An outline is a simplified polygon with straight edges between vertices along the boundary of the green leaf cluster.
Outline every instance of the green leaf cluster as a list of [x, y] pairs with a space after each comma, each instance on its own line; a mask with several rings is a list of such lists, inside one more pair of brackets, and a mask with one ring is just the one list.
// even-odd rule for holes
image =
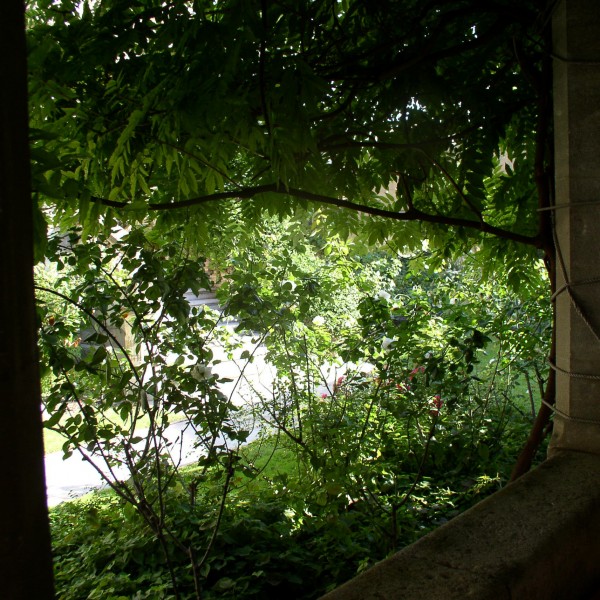
[[[423, 237], [455, 254], [497, 237], [532, 246], [541, 246], [536, 209], [540, 201], [532, 175], [545, 151], [539, 108], [549, 90], [531, 81], [541, 78], [546, 40], [538, 24], [544, 20], [536, 1], [499, 0], [485, 5], [473, 0], [442, 4], [387, 0], [366, 5], [359, 0], [340, 3], [303, 1], [290, 7], [286, 1], [260, 2], [127, 3], [115, 0], [77, 5], [69, 0], [50, 2], [30, 2], [28, 20], [33, 178], [36, 199], [50, 221], [91, 229], [150, 220], [158, 234], [168, 235], [174, 222], [185, 224], [189, 239], [201, 244], [217, 229], [240, 221], [255, 225], [264, 213], [286, 215], [309, 206], [317, 208], [323, 232], [359, 236], [369, 243], [418, 248]], [[505, 260], [522, 257], [519, 247], [509, 246]]]

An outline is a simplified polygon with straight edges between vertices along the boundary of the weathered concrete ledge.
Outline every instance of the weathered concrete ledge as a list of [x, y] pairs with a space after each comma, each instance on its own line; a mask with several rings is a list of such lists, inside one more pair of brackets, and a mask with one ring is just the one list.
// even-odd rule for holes
[[534, 470], [433, 532], [323, 597], [322, 600], [394, 600], [399, 599], [452, 600], [456, 599], [499, 600], [571, 599], [592, 598], [600, 586], [600, 456], [570, 451], [557, 454]]

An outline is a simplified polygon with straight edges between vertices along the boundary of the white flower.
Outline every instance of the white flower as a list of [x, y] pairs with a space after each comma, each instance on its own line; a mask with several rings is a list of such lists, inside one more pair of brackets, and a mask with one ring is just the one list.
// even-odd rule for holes
[[192, 377], [198, 381], [204, 381], [212, 377], [212, 369], [210, 366], [202, 364], [198, 364], [192, 367], [191, 372]]
[[381, 343], [382, 349], [383, 350], [385, 351], [389, 349], [391, 345], [395, 342], [397, 338], [391, 338], [384, 336]]
[[367, 375], [374, 371], [375, 367], [375, 366], [369, 363], [362, 363], [359, 368], [359, 372], [364, 375]]
[[390, 296], [391, 297], [389, 293], [383, 290], [380, 290], [377, 294], [377, 298], [380, 299], [382, 299], [386, 301], [390, 300]]
[[426, 352], [428, 353], [424, 353], [426, 354], [424, 355], [426, 359], [427, 359], [431, 358], [432, 354], [431, 352]]
[[455, 298], [451, 298], [449, 302], [450, 302], [451, 305], [454, 305], [456, 303], [457, 299]]
[[324, 317], [320, 316], [315, 316], [312, 320], [313, 325], [314, 325], [318, 327], [322, 326], [325, 324], [325, 320]]

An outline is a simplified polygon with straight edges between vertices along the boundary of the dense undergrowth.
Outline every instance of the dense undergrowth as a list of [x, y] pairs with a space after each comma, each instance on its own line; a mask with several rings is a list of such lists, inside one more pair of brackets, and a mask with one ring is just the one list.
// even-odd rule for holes
[[[434, 434], [418, 447], [425, 457], [410, 449], [408, 440], [381, 448], [366, 458], [362, 475], [348, 469], [344, 478], [315, 467], [294, 442], [272, 436], [241, 448], [238, 458], [247, 468], [234, 471], [225, 507], [220, 511], [223, 477], [218, 469], [208, 470], [198, 481], [198, 466], [185, 470], [182, 482], [173, 485], [164, 496], [166, 525], [172, 535], [163, 546], [137, 511], [111, 493], [98, 494], [59, 506], [51, 512], [56, 581], [59, 597], [65, 600], [139, 598], [192, 598], [197, 596], [189, 556], [177, 544], [182, 538], [195, 548], [201, 598], [314, 599], [398, 549], [410, 543], [498, 489], [505, 483], [529, 420], [508, 404], [483, 406], [474, 405], [451, 413], [443, 407], [438, 415], [429, 414], [422, 423]], [[356, 493], [359, 477], [372, 477], [370, 482], [362, 481], [363, 494]], [[177, 592], [172, 588], [173, 574], [178, 582]]]
[[[314, 599], [445, 522], [505, 484], [531, 424], [543, 381], [549, 314], [542, 301], [546, 284], [541, 268], [526, 271], [517, 279], [491, 280], [476, 251], [457, 262], [427, 250], [409, 255], [357, 252], [338, 238], [307, 237], [302, 224], [273, 224], [222, 259], [219, 269], [227, 275], [219, 290], [224, 312], [236, 317], [237, 328], [221, 326], [222, 315], [204, 308], [190, 309], [185, 294], [211, 285], [207, 274], [198, 272], [198, 258], [186, 252], [177, 240], [157, 244], [148, 231], [133, 229], [120, 240], [81, 239], [76, 231], [50, 242], [55, 267], [38, 272], [41, 356], [43, 361], [46, 426], [64, 437], [64, 454], [84, 452], [96, 464], [112, 491], [56, 507], [51, 514], [56, 583], [60, 600], [173, 599]], [[174, 413], [194, 428], [201, 458], [185, 469], [171, 457], [165, 432]], [[243, 349], [239, 334], [252, 338], [276, 373], [270, 385], [249, 385], [243, 404], [223, 392], [230, 385], [245, 384], [245, 369], [254, 359], [254, 350]], [[237, 384], [216, 374], [221, 357], [237, 360], [241, 370]], [[126, 330], [133, 344], [116, 335]]]

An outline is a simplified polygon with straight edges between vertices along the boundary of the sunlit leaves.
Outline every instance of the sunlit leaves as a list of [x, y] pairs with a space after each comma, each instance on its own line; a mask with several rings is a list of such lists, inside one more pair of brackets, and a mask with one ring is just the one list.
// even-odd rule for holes
[[[91, 3], [78, 13], [73, 3], [60, 3], [60, 20], [44, 2], [30, 6], [31, 118], [37, 137], [34, 147], [34, 189], [63, 227], [77, 221], [94, 231], [89, 223], [107, 218], [105, 200], [116, 210], [107, 215], [123, 224], [142, 222], [148, 214], [156, 226], [192, 221], [189, 208], [158, 216], [149, 208], [224, 193], [231, 195], [263, 183], [281, 187], [277, 194], [243, 199], [241, 214], [221, 209], [219, 196], [196, 210], [202, 234], [241, 215], [249, 224], [260, 222], [261, 213], [284, 215], [311, 205], [302, 192], [379, 206], [382, 191], [398, 183], [397, 201], [385, 206], [402, 214], [411, 206], [440, 219], [460, 216], [472, 225], [450, 238], [456, 254], [489, 239], [476, 233], [481, 219], [503, 230], [534, 236], [537, 232], [530, 146], [536, 123], [534, 92], [515, 64], [513, 39], [532, 39], [528, 52], [534, 62], [539, 59], [535, 14], [528, 4], [499, 12], [472, 2], [458, 11], [450, 5], [431, 10], [411, 0], [364, 6], [359, 2], [328, 3], [300, 2], [292, 11], [285, 3], [269, 2], [264, 15], [259, 4], [231, 1], [226, 3], [162, 4], [128, 5], [118, 2]], [[345, 238], [359, 234], [371, 245], [401, 237], [405, 247], [418, 248], [420, 236], [441, 236], [441, 229], [432, 223], [419, 228], [408, 222], [377, 222], [367, 225], [355, 215], [323, 210], [325, 227]], [[499, 172], [497, 162], [509, 155], [517, 167]], [[288, 186], [300, 190], [292, 202], [282, 196]]]

